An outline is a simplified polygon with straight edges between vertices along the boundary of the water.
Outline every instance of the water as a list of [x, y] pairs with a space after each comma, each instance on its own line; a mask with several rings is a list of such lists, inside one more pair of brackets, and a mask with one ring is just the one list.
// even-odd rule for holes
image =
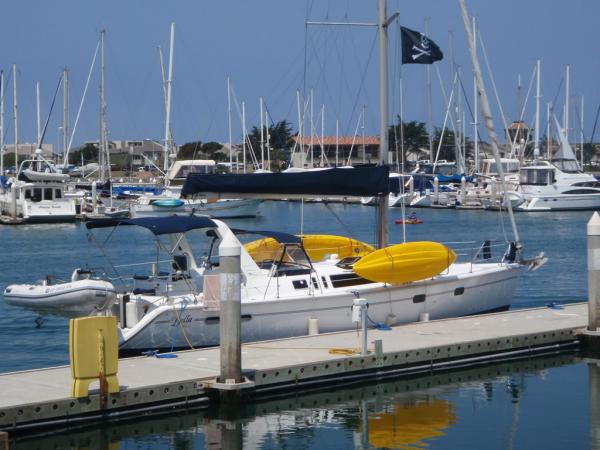
[[[267, 409], [261, 414], [260, 404], [251, 406], [255, 411], [233, 421], [242, 425], [245, 448], [351, 448], [359, 446], [364, 410], [375, 417], [383, 411], [393, 415], [377, 423], [397, 429], [396, 434], [406, 434], [407, 430], [398, 427], [398, 421], [429, 409], [448, 414], [448, 426], [440, 426], [434, 437], [411, 444], [393, 441], [391, 447], [406, 448], [464, 448], [473, 439], [477, 447], [494, 448], [580, 448], [589, 447], [587, 392], [587, 364], [573, 358], [553, 368], [516, 375], [511, 372], [481, 382], [452, 384], [438, 389], [410, 390], [416, 395], [391, 399], [377, 394], [383, 385], [373, 385], [366, 389], [363, 404], [351, 398], [332, 407], [319, 397], [315, 406], [307, 409], [291, 403], [284, 414]], [[108, 261], [87, 236], [84, 224], [63, 225], [32, 225], [1, 228], [0, 289], [11, 283], [24, 283], [42, 279], [48, 274], [68, 279], [73, 268], [88, 264], [112, 274], [111, 266], [156, 259], [157, 252], [152, 235], [148, 230], [124, 227], [114, 234], [109, 230], [95, 230], [96, 240], [107, 240]], [[549, 257], [548, 263], [536, 272], [524, 272], [513, 302], [513, 308], [542, 306], [552, 301], [564, 303], [587, 299], [586, 262], [586, 224], [591, 215], [588, 211], [559, 213], [524, 213], [516, 215], [526, 256], [531, 257], [542, 251]], [[0, 303], [0, 373], [68, 363], [68, 320], [48, 317], [40, 328], [35, 327], [36, 314]], [[375, 209], [358, 205], [340, 205], [306, 204], [302, 210], [300, 203], [266, 202], [261, 206], [262, 214], [259, 219], [231, 221], [236, 227], [277, 231], [349, 235], [368, 242], [375, 242]], [[113, 432], [124, 435], [119, 448], [204, 448], [218, 431], [211, 412], [196, 414], [183, 413], [175, 418], [182, 423], [150, 419], [134, 426], [149, 429], [147, 434], [129, 435], [128, 428], [113, 427], [92, 432], [109, 443]], [[408, 239], [455, 242], [510, 238], [510, 229], [499, 214], [477, 211], [418, 210], [418, 215], [425, 223], [406, 227]], [[394, 208], [390, 213], [390, 242], [402, 241], [402, 226], [392, 222], [401, 212]], [[58, 444], [37, 444], [41, 448], [81, 448], [81, 441], [71, 446], [69, 438], [79, 439], [77, 433]], [[269, 429], [273, 423], [281, 424], [281, 430], [261, 434], [252, 430], [260, 425]], [[517, 431], [510, 431], [515, 414], [519, 415]], [[134, 267], [118, 269], [129, 274], [141, 269]], [[514, 406], [515, 389], [519, 392], [518, 412]], [[202, 252], [207, 248], [196, 243], [195, 250]], [[370, 446], [383, 447], [385, 443], [377, 441]], [[304, 228], [300, 227], [301, 213], [304, 217]], [[561, 426], [547, 426], [545, 420]], [[417, 430], [420, 424], [408, 427]]]

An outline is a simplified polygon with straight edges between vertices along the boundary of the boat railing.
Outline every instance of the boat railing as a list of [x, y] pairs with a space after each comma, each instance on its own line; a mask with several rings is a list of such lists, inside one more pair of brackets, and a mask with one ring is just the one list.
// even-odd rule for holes
[[457, 254], [457, 259], [469, 261], [472, 265], [479, 259], [480, 259], [490, 262], [501, 262], [503, 259], [506, 252], [507, 243], [504, 241], [493, 241], [487, 240], [483, 242], [475, 241], [464, 241], [444, 242], [445, 245], [451, 248]]

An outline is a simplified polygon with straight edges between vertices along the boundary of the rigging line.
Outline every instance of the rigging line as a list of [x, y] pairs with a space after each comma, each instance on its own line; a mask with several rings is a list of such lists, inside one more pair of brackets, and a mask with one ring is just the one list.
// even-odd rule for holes
[[[195, 61], [199, 58], [191, 51], [185, 38], [185, 34], [181, 33], [178, 38], [178, 41], [181, 45], [177, 48], [183, 48], [183, 52], [186, 57], [186, 61]], [[216, 108], [210, 108], [208, 114], [210, 118], [207, 126], [203, 131], [201, 127], [197, 130], [200, 135], [209, 135], [216, 121], [217, 112], [221, 112]], [[200, 87], [199, 91], [200, 95], [204, 100], [201, 104], [209, 105], [213, 103], [212, 99], [208, 97], [204, 84], [200, 83], [195, 87]], [[195, 63], [188, 66], [191, 67], [195, 79], [200, 80], [206, 79], [206, 70], [203, 74], [198, 71]], [[178, 111], [178, 117], [180, 116], [179, 109]]]
[[68, 144], [68, 146], [65, 152], [65, 159], [64, 163], [67, 164], [68, 162], [68, 154], [72, 146], [73, 141], [75, 133], [77, 129], [84, 102], [91, 79], [93, 71], [97, 57], [100, 45], [100, 42], [98, 42], [95, 50], [91, 66], [90, 67], [83, 94], [80, 103], [77, 114]]
[[[357, 94], [355, 98], [355, 101], [350, 114], [350, 117], [352, 117], [356, 111], [359, 101], [359, 96], [362, 92], [365, 97], [365, 103], [368, 103], [368, 98], [367, 93], [365, 87], [365, 81], [367, 73], [367, 70], [370, 65], [374, 52], [375, 45], [377, 41], [378, 34], [374, 32], [374, 35], [369, 56], [366, 62], [365, 67], [360, 80], [359, 87]], [[352, 41], [353, 45], [354, 43], [353, 39]], [[375, 122], [375, 120], [372, 121]]]
[[594, 139], [597, 126], [599, 117], [600, 117], [600, 103], [597, 109], [596, 114], [596, 115], [592, 132], [589, 143], [593, 143], [593, 139]]
[[303, 76], [302, 95], [304, 98], [306, 91], [306, 85], [308, 57], [308, 23], [310, 15], [312, 8], [312, 4], [311, 0], [307, 0], [306, 5], [305, 25], [304, 36], [304, 59]]
[[[1, 102], [4, 102], [4, 97], [5, 99], [7, 89], [5, 88], [11, 84], [12, 70], [9, 70], [8, 74], [8, 78], [5, 82], [4, 88], [2, 93], [2, 97], [0, 99]], [[7, 138], [9, 137], [9, 133], [14, 132], [14, 127], [9, 127], [8, 132], [4, 130], [3, 138], [4, 138], [3, 142], [0, 142], [0, 153], [4, 147], [4, 143], [7, 142]]]
[[[467, 106], [472, 122], [472, 124], [475, 124], [476, 120], [465, 89], [462, 80], [462, 78], [459, 73], [458, 79], [461, 90], [463, 93], [463, 97]], [[477, 139], [481, 145], [484, 143], [480, 129], [480, 125], [479, 121], [476, 125], [477, 125]], [[478, 101], [475, 98], [474, 101]]]
[[[320, 69], [319, 75], [317, 79], [317, 83], [322, 82], [325, 88], [325, 92], [331, 103], [334, 103], [334, 99], [331, 93], [333, 90], [329, 85], [327, 81], [326, 75], [326, 71], [325, 69], [326, 65], [321, 59], [318, 52], [314, 51], [313, 56], [316, 60]], [[318, 46], [316, 41], [315, 43], [311, 38], [311, 44], [316, 48], [323, 48], [322, 46]], [[324, 41], [328, 41], [325, 38]]]
[[581, 119], [579, 111], [579, 107], [578, 109], [577, 104], [575, 101], [575, 108], [574, 108], [576, 116], [577, 122], [577, 128], [583, 135], [583, 142], [585, 142], [585, 134], [584, 130], [582, 126]]
[[[534, 68], [527, 92], [523, 106], [521, 109], [520, 113], [519, 118], [518, 120], [522, 122], [523, 120], [524, 114], [528, 100], [529, 99], [534, 80], [536, 75], [537, 67], [534, 66]], [[511, 150], [510, 154], [512, 155], [513, 151], [512, 150], [514, 147], [519, 133], [515, 133], [515, 135], [511, 142]]]
[[62, 83], [63, 76], [62, 72], [59, 78], [52, 102], [51, 103], [50, 110], [46, 118], [46, 119], [42, 134], [38, 143], [38, 148], [41, 148], [47, 129], [50, 118], [53, 110], [58, 92]]
[[334, 217], [340, 224], [345, 231], [351, 238], [356, 239], [356, 236], [354, 232], [347, 225], [333, 210], [328, 202], [322, 202], [325, 206]]
[[[556, 103], [559, 95], [562, 89], [562, 85], [564, 84], [564, 77], [562, 77], [559, 84], [552, 101], [550, 104], [551, 105], [551, 109], [553, 110]], [[543, 128], [546, 132], [548, 125], [549, 121], [551, 124], [551, 120], [547, 117], [546, 117]], [[547, 141], [548, 140], [552, 137], [546, 136]]]
[[[242, 130], [243, 138], [248, 145], [252, 162], [255, 168], [257, 168], [260, 166], [249, 138], [247, 134], [247, 130]], [[239, 103], [238, 104], [237, 96], [233, 87], [231, 89], [234, 102], [240, 123], [243, 121], [242, 114]]]
[[492, 85], [503, 123], [505, 129], [507, 129], [507, 123], [506, 119], [498, 93], [497, 87], [495, 81], [491, 68], [487, 54], [480, 27], [478, 27], [477, 32], [481, 46], [482, 51], [488, 72]]
[[[123, 79], [119, 70], [119, 64], [112, 64], [110, 67], [115, 69], [111, 69], [115, 75], [117, 80], [117, 85], [121, 92], [121, 98], [122, 98], [129, 116], [129, 118], [134, 129], [134, 131], [140, 135], [140, 129], [134, 113], [131, 106], [134, 102], [127, 101], [126, 94], [131, 90], [125, 89], [125, 85]], [[115, 55], [112, 50], [110, 40], [105, 42], [109, 55], [108, 55], [111, 60], [117, 62], [117, 58], [114, 57]], [[109, 132], [107, 126], [107, 134], [111, 134]]]
[[116, 267], [117, 267], [112, 261], [108, 254], [104, 249], [104, 245], [112, 235], [116, 229], [118, 225], [112, 229], [108, 236], [104, 243], [104, 244], [100, 242], [92, 232], [87, 232], [88, 240], [89, 242], [90, 240], [96, 244], [103, 256], [107, 261], [110, 266], [116, 275], [118, 280], [121, 282], [124, 288], [126, 287], [126, 283], [122, 276], [119, 272]]

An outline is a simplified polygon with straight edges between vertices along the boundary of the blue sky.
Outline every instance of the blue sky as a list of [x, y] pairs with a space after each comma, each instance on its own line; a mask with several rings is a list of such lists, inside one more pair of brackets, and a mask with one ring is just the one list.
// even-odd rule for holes
[[[176, 22], [173, 106], [173, 132], [178, 144], [193, 140], [227, 140], [226, 79], [230, 75], [238, 102], [245, 101], [248, 127], [258, 124], [258, 99], [262, 94], [274, 121], [285, 119], [297, 126], [295, 91], [304, 87], [314, 92], [315, 125], [320, 129], [319, 109], [325, 104], [325, 134], [335, 134], [335, 119], [339, 120], [342, 133], [353, 134], [362, 105], [366, 106], [366, 133], [377, 134], [377, 42], [374, 28], [351, 29], [347, 27], [305, 29], [305, 20], [376, 21], [376, 0], [318, 0], [302, 1], [280, 0], [163, 1], [149, 0], [56, 0], [51, 2], [24, 0], [4, 2], [0, 25], [0, 67], [7, 73], [14, 62], [18, 67], [18, 93], [20, 108], [20, 142], [35, 140], [35, 81], [41, 81], [43, 117], [47, 113], [62, 67], [70, 68], [72, 123], [75, 117], [100, 30], [106, 28], [107, 120], [111, 139], [163, 138], [164, 132], [164, 111], [158, 45], [167, 53], [170, 21]], [[466, 3], [478, 20], [506, 114], [514, 120], [517, 108], [517, 76], [521, 74], [524, 99], [537, 57], [542, 59], [542, 104], [557, 98], [556, 112], [562, 110], [563, 92], [559, 90], [566, 63], [572, 65], [572, 96], [585, 96], [585, 131], [589, 137], [600, 98], [598, 76], [600, 72], [599, 39], [595, 30], [600, 11], [600, 3], [595, 0], [574, 0], [567, 2], [540, 0], [489, 2], [471, 0]], [[454, 52], [471, 102], [472, 76], [458, 2], [446, 0], [388, 0], [389, 12], [399, 10], [402, 25], [422, 31], [427, 17], [430, 37], [444, 50], [446, 58], [438, 66], [447, 89], [450, 83], [450, 57], [449, 30], [452, 30]], [[427, 112], [424, 66], [403, 66], [406, 119], [427, 120]], [[98, 138], [98, 80], [94, 74], [74, 143]], [[390, 111], [398, 114], [398, 78], [397, 37], [393, 31], [390, 46]], [[435, 69], [433, 79], [434, 125], [442, 124], [445, 108]], [[46, 140], [55, 144], [63, 113], [61, 98], [51, 119]], [[12, 93], [7, 89], [6, 122], [11, 122]], [[525, 115], [525, 121], [533, 121], [533, 91]], [[240, 140], [240, 123], [234, 110], [234, 140]], [[495, 101], [496, 125], [501, 128]], [[14, 140], [10, 129], [6, 140]]]

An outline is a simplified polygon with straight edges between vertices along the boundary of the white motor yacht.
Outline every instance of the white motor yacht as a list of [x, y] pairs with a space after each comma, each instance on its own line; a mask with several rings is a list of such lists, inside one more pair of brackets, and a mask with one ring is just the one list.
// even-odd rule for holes
[[525, 211], [587, 210], [595, 210], [600, 209], [600, 182], [594, 177], [582, 171], [568, 142], [566, 137], [558, 125], [554, 117], [561, 144], [552, 161], [538, 161], [531, 165], [520, 169], [520, 189], [525, 201], [518, 209]]
[[65, 196], [66, 181], [70, 178], [68, 174], [57, 173], [51, 162], [44, 159], [41, 154], [42, 150], [37, 149], [35, 159], [23, 161], [15, 177], [11, 178], [0, 194], [0, 206], [1, 214], [30, 223], [35, 222], [67, 222], [76, 220], [76, 209], [74, 200]]

